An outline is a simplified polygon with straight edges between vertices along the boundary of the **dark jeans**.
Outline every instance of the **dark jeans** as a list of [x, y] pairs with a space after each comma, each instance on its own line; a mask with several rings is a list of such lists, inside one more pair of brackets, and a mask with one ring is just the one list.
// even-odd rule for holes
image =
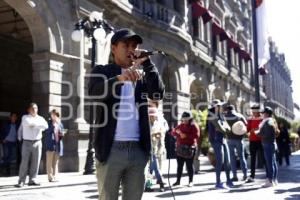
[[227, 182], [230, 182], [230, 170], [229, 153], [227, 143], [216, 142], [212, 142], [211, 144], [214, 150], [216, 161], [216, 168], [215, 166], [216, 174], [216, 184], [220, 184], [221, 182], [220, 177], [222, 169], [222, 167], [223, 165], [225, 170]]
[[177, 157], [177, 180], [176, 182], [180, 183], [181, 178], [183, 170], [184, 163], [186, 163], [186, 165], [189, 177], [189, 182], [193, 182], [193, 178], [194, 172], [193, 164], [194, 156], [191, 158], [189, 158], [189, 159], [178, 156]]
[[[263, 149], [261, 142], [262, 141], [250, 141], [250, 147], [249, 145], [251, 158], [250, 162], [251, 172], [251, 173], [250, 177], [254, 179], [255, 177], [256, 161], [257, 155], [260, 154], [261, 158], [264, 160]], [[265, 162], [265, 161], [262, 162], [266, 163]]]
[[7, 142], [3, 144], [4, 155], [3, 159], [4, 163], [2, 163], [6, 166], [9, 166], [10, 164], [16, 157], [17, 143], [15, 142]]
[[278, 169], [276, 161], [276, 144], [274, 143], [269, 143], [265, 142], [267, 143], [262, 143], [264, 151], [265, 161], [266, 159], [267, 173], [267, 178], [268, 178], [270, 182], [276, 180], [277, 180]]
[[279, 165], [282, 165], [282, 160], [284, 156], [285, 160], [285, 161], [287, 165], [290, 165], [289, 157], [290, 153], [290, 147], [288, 143], [278, 143], [278, 151], [279, 149], [278, 155], [278, 159]]

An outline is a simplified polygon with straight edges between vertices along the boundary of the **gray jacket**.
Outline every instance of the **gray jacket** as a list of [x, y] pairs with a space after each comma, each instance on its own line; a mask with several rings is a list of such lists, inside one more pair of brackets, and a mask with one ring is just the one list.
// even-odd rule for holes
[[[263, 144], [264, 143], [271, 143], [275, 142], [276, 137], [275, 128], [274, 123], [275, 125], [274, 119], [270, 118], [268, 118], [260, 129], [258, 133], [259, 136], [261, 136]], [[265, 121], [261, 122], [262, 123]]]

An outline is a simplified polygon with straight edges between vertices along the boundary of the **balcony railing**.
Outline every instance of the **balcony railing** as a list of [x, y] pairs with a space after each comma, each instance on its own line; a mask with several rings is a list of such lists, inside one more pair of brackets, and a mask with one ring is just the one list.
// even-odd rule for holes
[[155, 21], [159, 21], [171, 27], [180, 29], [178, 30], [181, 31], [186, 28], [184, 26], [185, 24], [184, 19], [181, 15], [181, 14], [174, 10], [164, 5], [152, 1], [144, 0], [128, 0], [128, 3], [132, 5], [134, 9], [142, 14], [147, 18]]

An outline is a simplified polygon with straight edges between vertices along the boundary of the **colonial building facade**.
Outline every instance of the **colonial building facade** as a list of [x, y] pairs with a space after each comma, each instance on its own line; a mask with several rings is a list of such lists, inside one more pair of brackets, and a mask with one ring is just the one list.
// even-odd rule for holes
[[[177, 123], [182, 112], [191, 108], [204, 109], [212, 99], [217, 98], [230, 102], [236, 106], [239, 111], [246, 112], [249, 104], [254, 102], [254, 81], [251, 0], [207, 0], [199, 1], [177, 0], [28, 0], [0, 0], [0, 82], [0, 117], [5, 120], [11, 111], [24, 113], [27, 104], [32, 101], [37, 102], [41, 115], [48, 118], [48, 112], [54, 108], [60, 110], [67, 133], [64, 139], [65, 149], [60, 165], [60, 171], [75, 171], [82, 170], [84, 165], [88, 143], [89, 99], [86, 92], [88, 76], [91, 69], [91, 39], [85, 36], [80, 43], [72, 41], [71, 36], [75, 24], [83, 17], [87, 17], [93, 11], [103, 12], [103, 18], [115, 29], [128, 27], [144, 37], [144, 42], [141, 48], [149, 50], [162, 50], [166, 55], [156, 55], [152, 57], [165, 83], [167, 93], [162, 107], [169, 124]], [[111, 33], [107, 33], [104, 40], [97, 43], [97, 64], [104, 64], [109, 62]], [[261, 99], [267, 99], [261, 85]]]
[[295, 116], [293, 111], [294, 109], [294, 105], [292, 95], [293, 90], [292, 87], [292, 83], [290, 71], [285, 60], [285, 56], [283, 53], [279, 53], [277, 48], [275, 42], [270, 39], [269, 41], [270, 53], [270, 59], [267, 65], [268, 74], [265, 75], [263, 80], [264, 90], [266, 94], [267, 98], [265, 104], [270, 106], [274, 108], [276, 115], [280, 116], [287, 119], [292, 122]]

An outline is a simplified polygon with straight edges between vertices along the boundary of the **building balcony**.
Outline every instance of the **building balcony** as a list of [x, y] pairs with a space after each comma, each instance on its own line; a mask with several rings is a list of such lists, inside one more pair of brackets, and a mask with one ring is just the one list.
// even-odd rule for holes
[[[144, 18], [150, 20], [155, 23], [164, 26], [164, 29], [168, 28], [173, 31], [176, 32], [186, 32], [186, 28], [184, 18], [180, 13], [171, 8], [170, 8], [166, 5], [161, 4], [153, 1], [143, 0], [129, 0], [127, 1], [122, 1], [123, 6], [125, 4], [132, 9], [131, 10], [131, 11], [134, 15], [143, 17]], [[118, 4], [120, 4], [117, 0], [111, 0], [114, 2]]]

